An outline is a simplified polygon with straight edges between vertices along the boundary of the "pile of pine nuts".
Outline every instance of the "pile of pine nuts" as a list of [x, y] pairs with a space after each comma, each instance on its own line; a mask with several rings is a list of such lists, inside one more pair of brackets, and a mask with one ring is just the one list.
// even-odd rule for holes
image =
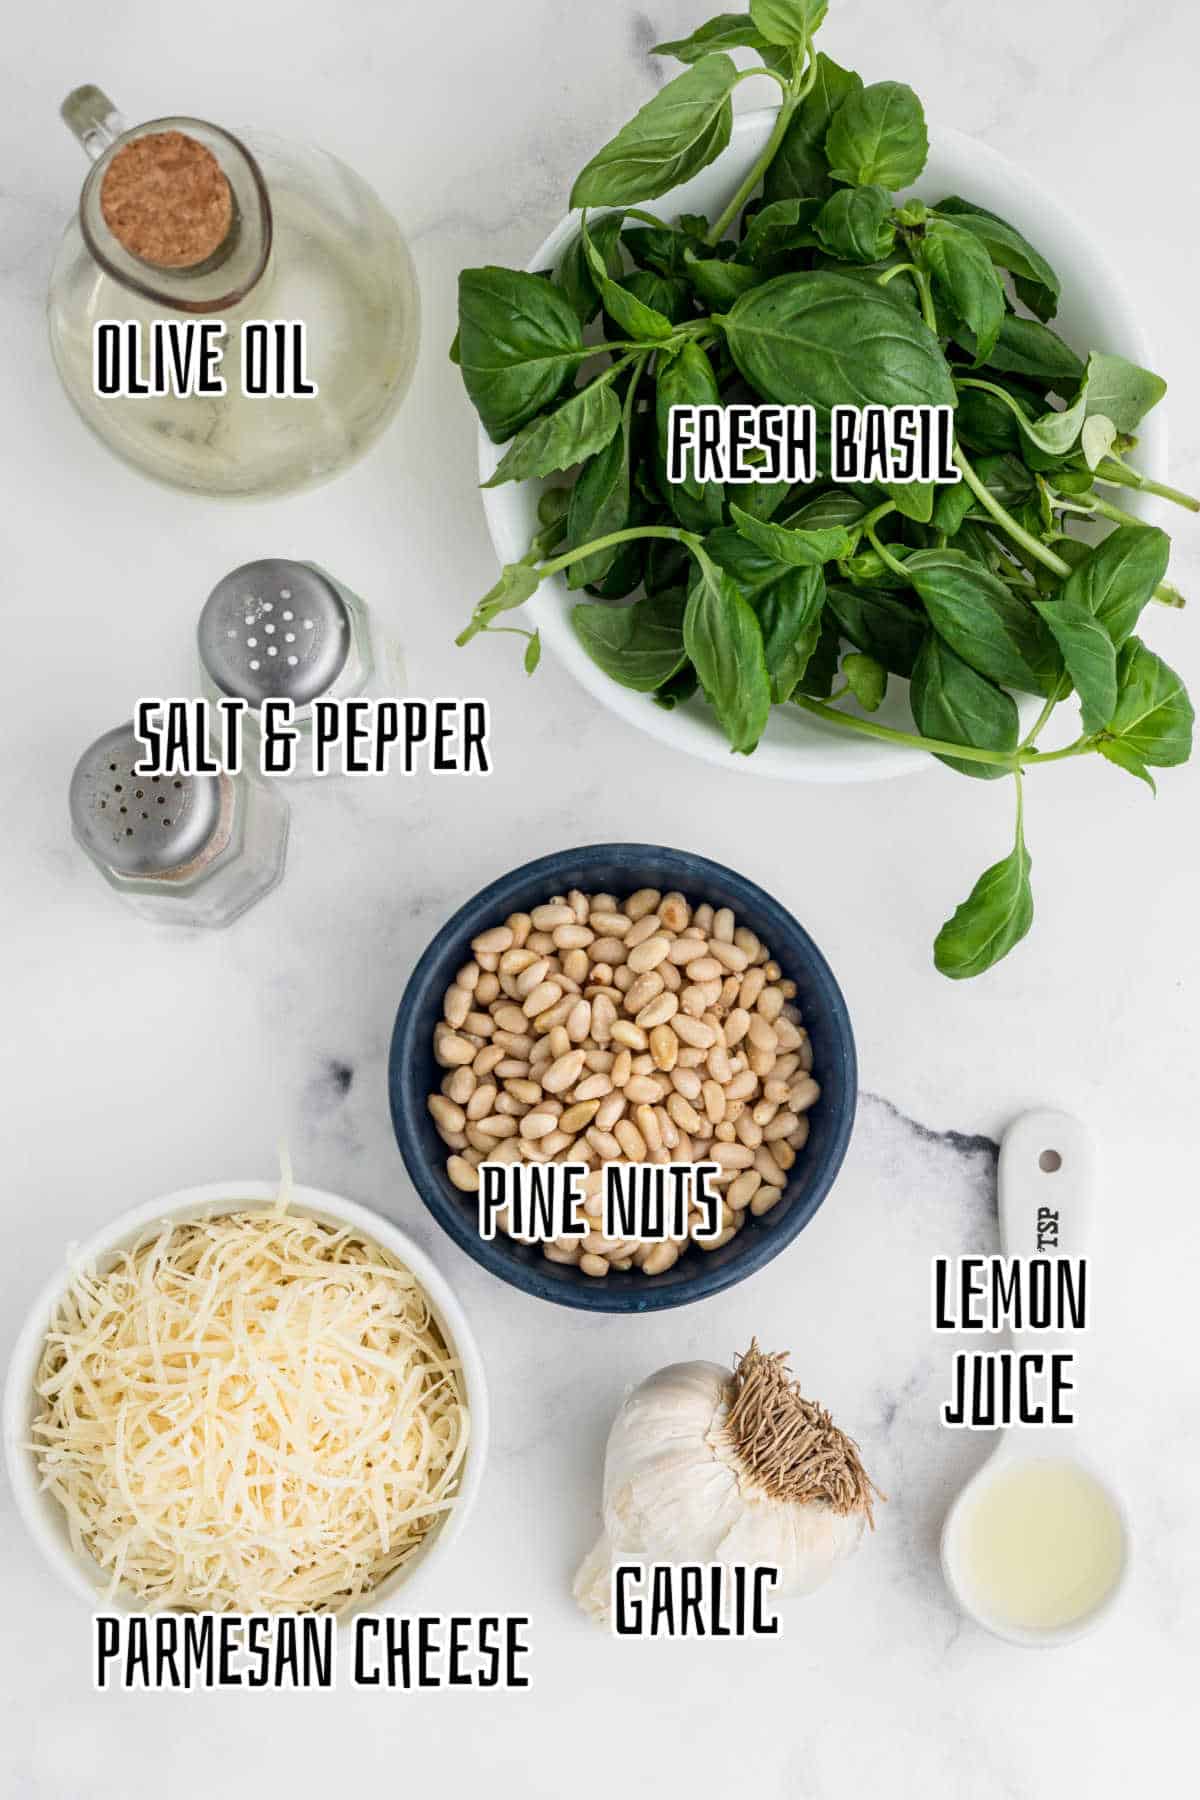
[[448, 1177], [464, 1194], [478, 1191], [480, 1162], [586, 1162], [586, 1212], [594, 1225], [584, 1238], [560, 1238], [543, 1246], [546, 1257], [597, 1278], [636, 1266], [649, 1277], [669, 1270], [685, 1246], [676, 1242], [642, 1245], [600, 1234], [603, 1163], [716, 1161], [721, 1173], [710, 1185], [723, 1190], [720, 1235], [695, 1239], [703, 1218], [693, 1207], [690, 1230], [699, 1249], [713, 1250], [730, 1241], [749, 1213], [760, 1218], [781, 1199], [791, 1168], [808, 1137], [807, 1111], [819, 1097], [809, 1040], [793, 1002], [796, 990], [758, 939], [726, 908], [692, 907], [680, 893], [641, 889], [621, 903], [611, 894], [557, 896], [474, 937], [471, 956], [448, 989], [434, 1039], [435, 1060], [446, 1073], [427, 1106], [449, 1154]]

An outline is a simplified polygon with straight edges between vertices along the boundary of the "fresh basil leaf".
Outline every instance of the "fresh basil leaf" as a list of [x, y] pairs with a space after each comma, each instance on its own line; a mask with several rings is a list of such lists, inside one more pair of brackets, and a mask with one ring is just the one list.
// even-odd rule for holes
[[1112, 641], [1104, 627], [1083, 604], [1064, 596], [1053, 600], [1036, 600], [1034, 604], [1039, 615], [1053, 635], [1062, 654], [1067, 673], [1080, 699], [1083, 730], [1088, 733], [1099, 732], [1107, 725], [1115, 710], [1117, 697], [1117, 654]]
[[1168, 386], [1159, 376], [1116, 355], [1095, 353], [1089, 359], [1087, 367], [1087, 409], [1089, 416], [1103, 416], [1111, 420], [1119, 433], [1132, 434], [1137, 431], [1144, 417], [1163, 398]]
[[512, 481], [541, 477], [569, 467], [601, 450], [619, 429], [622, 409], [610, 383], [600, 378], [572, 395], [554, 412], [532, 420], [511, 442], [495, 472], [483, 486], [490, 488]]
[[974, 504], [974, 496], [965, 482], [940, 485], [935, 499], [931, 520], [934, 527], [951, 539], [956, 535]]
[[653, 46], [651, 54], [671, 57], [692, 65], [712, 51], [739, 48], [748, 48], [761, 51], [768, 47], [768, 39], [757, 29], [749, 13], [726, 13], [716, 16], [685, 38]]
[[778, 704], [789, 700], [805, 673], [820, 636], [825, 599], [824, 582], [819, 568], [793, 568], [748, 599], [758, 618], [773, 701]]
[[1118, 697], [1116, 707], [1108, 724], [1108, 734], [1153, 767], [1170, 767], [1186, 762], [1191, 752], [1194, 711], [1180, 677], [1136, 637], [1130, 637], [1120, 651], [1117, 670]]
[[740, 298], [721, 322], [734, 360], [749, 385], [764, 399], [793, 404], [811, 403], [824, 421], [833, 405], [955, 405], [955, 387], [937, 339], [917, 315], [898, 308], [876, 290], [824, 270], [779, 276]]
[[1062, 394], [1075, 392], [1084, 376], [1085, 365], [1064, 340], [1040, 321], [1005, 313], [996, 341], [986, 358], [980, 355], [977, 343], [970, 330], [955, 329], [954, 336], [979, 362], [986, 362], [989, 369], [1033, 378], [1046, 388]]
[[816, 646], [808, 660], [804, 672], [797, 685], [797, 691], [814, 698], [829, 699], [837, 677], [841, 648], [840, 634], [836, 621], [828, 611], [823, 615]]
[[523, 660], [524, 671], [528, 675], [534, 674], [540, 663], [541, 655], [541, 645], [540, 630], [535, 630], [528, 640]]
[[[601, 300], [594, 276], [587, 243], [582, 229], [570, 242], [554, 278], [583, 324], [589, 323], [600, 310]], [[621, 230], [625, 214], [617, 210], [589, 222], [587, 235], [592, 247], [601, 258], [607, 275], [614, 280], [622, 275]]]
[[572, 607], [572, 626], [593, 661], [611, 678], [627, 688], [651, 693], [670, 680], [688, 659], [683, 640], [683, 620], [687, 599], [686, 590], [678, 588], [623, 606], [584, 604]]
[[585, 220], [581, 227], [581, 234], [592, 275], [604, 310], [627, 336], [640, 342], [655, 343], [662, 342], [674, 336], [674, 327], [670, 319], [642, 301], [631, 289], [609, 276], [602, 256], [593, 243]]
[[920, 244], [920, 258], [933, 276], [935, 289], [969, 328], [974, 337], [977, 362], [986, 363], [996, 344], [1006, 315], [1005, 293], [987, 249], [976, 237], [952, 220], [934, 217], [929, 223]]
[[874, 497], [869, 498], [840, 485], [814, 497], [784, 518], [783, 524], [811, 531], [840, 525], [846, 529], [853, 545], [859, 534], [855, 529], [877, 501]]
[[1112, 420], [1096, 414], [1085, 419], [1080, 436], [1079, 447], [1089, 470], [1095, 470], [1111, 449], [1117, 437], [1117, 429]]
[[822, 208], [819, 201], [808, 199], [784, 199], [763, 206], [749, 221], [743, 238], [736, 252], [736, 263], [756, 266], [769, 265], [785, 254], [814, 245], [817, 241], [814, 228], [815, 221]]
[[[683, 272], [684, 256], [691, 243], [684, 233], [671, 227], [636, 226], [627, 228], [621, 236], [621, 242], [638, 268], [648, 270], [668, 278], [680, 276]], [[589, 224], [589, 231], [595, 241], [596, 231]]]
[[460, 334], [457, 328], [448, 352], [448, 360], [455, 366], [460, 366], [461, 359]]
[[921, 524], [929, 524], [932, 520], [935, 499], [938, 489], [935, 484], [927, 482], [911, 482], [907, 483], [885, 484], [884, 491], [902, 516]]
[[529, 563], [505, 565], [497, 581], [477, 604], [468, 625], [455, 640], [459, 646], [464, 645], [480, 632], [487, 629], [493, 619], [503, 612], [516, 608], [525, 603], [537, 590], [540, 580], [538, 573]]
[[857, 652], [843, 656], [841, 668], [855, 699], [868, 712], [877, 711], [884, 697], [887, 684], [887, 669], [871, 655]]
[[745, 293], [761, 285], [764, 279], [763, 274], [754, 268], [712, 257], [701, 257], [690, 251], [685, 254], [685, 275], [703, 304], [713, 310], [730, 307]]
[[941, 973], [953, 979], [971, 978], [985, 972], [1010, 952], [1029, 931], [1033, 917], [1033, 901], [1030, 880], [1031, 861], [1024, 841], [1023, 830], [1018, 822], [1016, 844], [1010, 855], [984, 872], [968, 896], [938, 933], [934, 947], [935, 966]]
[[843, 261], [860, 264], [873, 264], [887, 257], [894, 247], [896, 232], [891, 194], [880, 185], [838, 189], [825, 203], [815, 221], [815, 234], [829, 253]]
[[825, 563], [849, 555], [851, 547], [849, 536], [842, 525], [813, 530], [792, 528], [756, 518], [736, 503], [730, 503], [730, 515], [740, 535], [781, 565], [799, 567], [820, 567]]
[[710, 53], [662, 88], [587, 165], [573, 185], [570, 201], [572, 208], [632, 203], [664, 195], [711, 163], [728, 146], [732, 124], [731, 91], [738, 78], [737, 66], [724, 53]]
[[583, 341], [578, 317], [564, 296], [547, 281], [527, 273], [487, 267], [463, 271], [459, 278], [459, 342], [462, 376], [469, 396], [489, 436], [497, 443], [506, 441], [558, 397], [580, 364]]
[[1097, 746], [1100, 753], [1107, 760], [1148, 785], [1152, 792], [1157, 794], [1156, 784], [1141, 757], [1131, 748], [1119, 739], [1102, 739]]
[[824, 143], [833, 179], [858, 186], [878, 184], [890, 190], [906, 188], [919, 178], [928, 156], [928, 137], [922, 104], [911, 88], [898, 82], [880, 82], [851, 93], [834, 114]]
[[[691, 340], [668, 358], [661, 359], [656, 386], [656, 418], [660, 459], [665, 469], [670, 411], [673, 406], [718, 404], [720, 398], [715, 376], [707, 355]], [[721, 483], [699, 483], [690, 462], [683, 482], [668, 485], [666, 491], [668, 502], [687, 529], [703, 530], [720, 520], [725, 492]]]
[[817, 56], [813, 86], [796, 108], [781, 144], [764, 177], [763, 192], [767, 204], [781, 199], [804, 198], [824, 199], [833, 189], [824, 145], [834, 113], [850, 95], [863, 89], [861, 76], [845, 69], [821, 52]]
[[827, 0], [751, 0], [750, 11], [754, 26], [769, 43], [789, 47], [803, 47], [811, 38], [827, 12]]
[[777, 558], [754, 545], [734, 527], [722, 526], [708, 532], [705, 541], [705, 548], [710, 557], [732, 577], [739, 590], [750, 599], [780, 578], [784, 570]]
[[792, 484], [786, 481], [757, 482], [740, 486], [741, 499], [740, 504], [744, 511], [754, 518], [760, 520], [770, 520], [792, 492]]
[[691, 287], [681, 277], [665, 277], [654, 271], [636, 270], [623, 277], [621, 285], [643, 305], [673, 325], [683, 323], [695, 316]]
[[1045, 696], [1053, 690], [1062, 671], [1054, 641], [1029, 605], [1003, 583], [959, 551], [947, 548], [917, 552], [906, 559], [905, 570], [937, 633], [973, 669], [1001, 685]]
[[[593, 540], [626, 528], [630, 513], [629, 462], [624, 428], [619, 429], [605, 447], [586, 462], [572, 490], [567, 522], [567, 546], [575, 550]], [[568, 587], [576, 589], [601, 581], [615, 560], [619, 546], [610, 546], [570, 565], [566, 572]]]
[[828, 605], [845, 637], [860, 650], [868, 654], [890, 672], [907, 679], [911, 677], [914, 665], [928, 632], [925, 617], [895, 595], [881, 590], [831, 585], [828, 590]]
[[754, 610], [738, 591], [731, 577], [702, 552], [698, 552], [684, 619], [684, 641], [690, 661], [735, 753], [749, 754], [755, 749], [769, 716], [772, 699], [761, 630]]
[[[935, 631], [927, 636], [915, 663], [910, 686], [910, 700], [914, 718], [921, 736], [1003, 753], [1016, 750], [1020, 725], [1016, 705], [1009, 695], [959, 657]], [[1011, 772], [1003, 766], [939, 755], [945, 765], [972, 778], [995, 779]]]
[[1125, 525], [1118, 527], [1095, 548], [1083, 547], [1085, 554], [1063, 585], [1062, 598], [1080, 605], [1101, 623], [1117, 649], [1131, 634], [1145, 605], [1166, 575], [1171, 543], [1166, 533], [1156, 528]]
[[653, 694], [653, 702], [664, 710], [671, 711], [688, 700], [698, 691], [699, 683], [695, 672], [690, 663], [686, 663], [674, 676]]
[[954, 222], [980, 239], [995, 264], [1008, 271], [1018, 280], [1020, 296], [1042, 322], [1054, 317], [1061, 289], [1058, 276], [1050, 265], [1016, 228], [997, 216], [957, 196], [950, 196], [938, 204], [934, 212], [952, 217]]

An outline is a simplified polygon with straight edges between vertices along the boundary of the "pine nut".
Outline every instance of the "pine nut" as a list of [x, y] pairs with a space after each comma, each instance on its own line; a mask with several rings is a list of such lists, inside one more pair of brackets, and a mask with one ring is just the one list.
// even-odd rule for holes
[[639, 1163], [646, 1160], [647, 1152], [647, 1145], [636, 1125], [626, 1117], [616, 1121], [613, 1133], [628, 1160]]
[[642, 1272], [649, 1276], [664, 1273], [671, 1268], [678, 1259], [680, 1252], [679, 1245], [669, 1241], [656, 1244], [650, 1248], [650, 1252], [641, 1263]]
[[782, 1188], [775, 1186], [769, 1186], [763, 1185], [750, 1202], [750, 1211], [756, 1217], [764, 1216], [777, 1204], [782, 1197]]
[[664, 984], [662, 978], [656, 971], [648, 971], [634, 981], [624, 996], [624, 1010], [632, 1016], [664, 992]]
[[784, 999], [781, 989], [777, 986], [765, 987], [759, 998], [757, 1004], [757, 1012], [771, 1024], [780, 1018], [784, 1005]]
[[429, 1096], [427, 1104], [429, 1112], [440, 1129], [452, 1133], [462, 1133], [466, 1122], [466, 1115], [461, 1108], [441, 1095]]
[[435, 1058], [440, 1065], [448, 1068], [462, 1065], [472, 1062], [476, 1055], [476, 1048], [464, 1038], [449, 1030], [444, 1030], [435, 1036]]
[[611, 1027], [611, 1038], [619, 1044], [632, 1050], [644, 1051], [648, 1044], [646, 1033], [638, 1026], [627, 1020], [617, 1019]]
[[674, 1069], [678, 1055], [679, 1045], [677, 1035], [665, 1024], [658, 1024], [651, 1029], [649, 1042], [651, 1055], [657, 1069], [670, 1073]]
[[627, 966], [637, 975], [656, 967], [667, 956], [669, 949], [669, 940], [663, 935], [653, 935], [630, 950], [627, 957]]
[[742, 1211], [751, 1201], [762, 1185], [762, 1178], [758, 1171], [752, 1168], [738, 1174], [726, 1191], [725, 1196], [726, 1204], [736, 1212]]
[[638, 1027], [644, 1030], [650, 1030], [665, 1023], [672, 1018], [678, 1009], [678, 1001], [673, 993], [661, 993], [638, 1011], [635, 1021]]
[[674, 1092], [666, 1100], [667, 1111], [674, 1121], [684, 1130], [690, 1133], [699, 1132], [702, 1122], [700, 1117], [682, 1093]]
[[542, 1077], [542, 1086], [545, 1091], [554, 1094], [563, 1092], [577, 1081], [582, 1071], [585, 1052], [577, 1048], [558, 1057]]
[[594, 1099], [599, 1101], [611, 1092], [613, 1084], [608, 1074], [603, 1072], [597, 1072], [587, 1076], [575, 1087], [574, 1098], [578, 1103]]
[[646, 888], [638, 890], [625, 901], [623, 910], [633, 922], [653, 911], [658, 905], [662, 896], [658, 890]]
[[672, 1085], [677, 1092], [691, 1101], [700, 1097], [702, 1089], [702, 1079], [694, 1068], [680, 1066], [671, 1072]]
[[618, 1089], [601, 1102], [595, 1117], [595, 1126], [604, 1131], [609, 1131], [617, 1121], [624, 1115], [627, 1104], [624, 1094]]
[[454, 1186], [464, 1192], [478, 1192], [480, 1184], [480, 1178], [476, 1169], [458, 1155], [452, 1155], [447, 1162], [447, 1172]]
[[576, 1135], [588, 1125], [598, 1110], [599, 1100], [575, 1102], [562, 1114], [559, 1123], [559, 1128], [567, 1134]]
[[574, 910], [564, 903], [558, 902], [535, 907], [531, 911], [530, 916], [534, 930], [538, 932], [553, 932], [557, 926], [576, 924]]
[[511, 948], [514, 942], [514, 933], [509, 926], [501, 926], [485, 931], [472, 940], [471, 947], [477, 956], [481, 953], [490, 955], [503, 953]]
[[680, 932], [689, 924], [690, 912], [685, 897], [673, 892], [665, 896], [658, 909], [662, 924], [671, 931]]
[[601, 1278], [608, 1275], [610, 1266], [606, 1258], [602, 1255], [585, 1252], [580, 1255], [579, 1267], [582, 1272], [590, 1277]]
[[708, 946], [706, 938], [694, 938], [684, 937], [676, 940], [670, 945], [669, 958], [673, 965], [690, 967], [695, 961], [705, 958], [708, 954]]
[[470, 1066], [464, 1065], [454, 1069], [444, 1080], [444, 1091], [447, 1097], [457, 1105], [462, 1106], [468, 1101], [476, 1085], [476, 1078]]
[[821, 1091], [819, 1084], [809, 1076], [790, 1091], [788, 1098], [792, 1111], [798, 1114], [805, 1112], [819, 1099]]
[[606, 910], [602, 912], [594, 911], [590, 914], [589, 921], [591, 927], [598, 936], [623, 939], [632, 927], [633, 921], [625, 914], [613, 911]]
[[605, 1161], [618, 1161], [621, 1155], [621, 1148], [617, 1139], [608, 1132], [593, 1124], [585, 1133], [586, 1140]]
[[681, 1041], [690, 1047], [706, 1052], [716, 1040], [716, 1034], [712, 1028], [701, 1021], [679, 1012], [673, 1021], [673, 1028]]

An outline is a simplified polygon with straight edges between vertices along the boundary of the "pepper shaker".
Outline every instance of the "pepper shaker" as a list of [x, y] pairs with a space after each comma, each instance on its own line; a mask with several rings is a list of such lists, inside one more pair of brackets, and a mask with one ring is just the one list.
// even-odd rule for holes
[[295, 705], [294, 724], [304, 734], [312, 733], [312, 704], [319, 699], [359, 696], [392, 698], [402, 691], [404, 676], [400, 649], [388, 640], [363, 600], [315, 563], [268, 557], [231, 570], [212, 590], [201, 612], [197, 633], [203, 690], [208, 698], [237, 697], [247, 701], [247, 740], [258, 736], [257, 710], [266, 699], [289, 698]]
[[70, 814], [74, 837], [105, 879], [144, 916], [163, 922], [210, 927], [225, 926], [277, 885], [284, 868], [289, 819], [287, 801], [277, 787], [247, 775], [139, 775], [135, 769], [144, 758], [144, 746], [129, 724], [104, 733], [80, 758], [70, 784]]

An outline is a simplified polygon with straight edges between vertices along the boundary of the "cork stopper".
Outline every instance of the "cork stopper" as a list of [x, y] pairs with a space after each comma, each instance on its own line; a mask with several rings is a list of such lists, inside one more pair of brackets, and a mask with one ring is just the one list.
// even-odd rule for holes
[[230, 184], [213, 152], [192, 136], [174, 129], [140, 136], [116, 151], [104, 173], [99, 204], [106, 225], [127, 252], [160, 268], [189, 269], [206, 261], [219, 250], [229, 234], [234, 210]]

